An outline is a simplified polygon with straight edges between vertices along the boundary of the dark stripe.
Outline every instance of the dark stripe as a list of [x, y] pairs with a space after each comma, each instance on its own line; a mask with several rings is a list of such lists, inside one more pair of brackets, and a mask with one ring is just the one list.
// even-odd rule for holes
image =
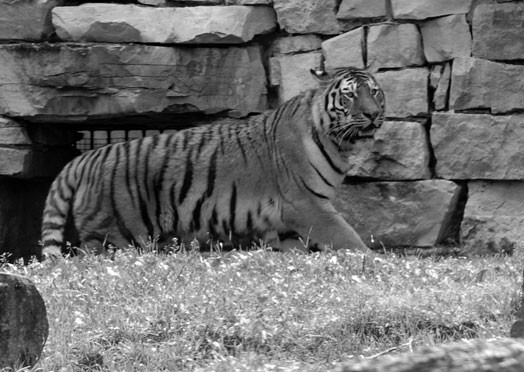
[[319, 135], [315, 128], [312, 131], [313, 139], [315, 143], [320, 150], [326, 160], [332, 169], [337, 173], [341, 175], [345, 174], [344, 173], [340, 168], [335, 165], [333, 161], [329, 155], [326, 151], [319, 137]]
[[203, 203], [205, 199], [203, 195], [197, 202], [194, 209], [192, 214], [193, 218], [191, 224], [191, 231], [196, 232], [200, 230], [201, 224], [200, 222], [201, 210]]
[[328, 181], [320, 171], [321, 170], [318, 170], [314, 164], [309, 161], [309, 163], [313, 168], [321, 179], [329, 186], [334, 188], [335, 186]]
[[248, 232], [252, 232], [253, 230], [253, 224], [252, 215], [250, 210], [248, 210], [246, 218], [246, 230], [247, 228]]
[[234, 136], [237, 143], [238, 148], [239, 148], [245, 165], [248, 165], [248, 163], [244, 146], [240, 140], [240, 138], [239, 134], [237, 134]]
[[143, 156], [144, 160], [143, 162], [144, 166], [144, 176], [140, 178], [142, 178], [144, 185], [146, 193], [147, 201], [151, 201], [152, 194], [149, 186], [150, 184], [150, 163], [151, 155], [156, 145], [158, 136], [152, 137], [153, 143], [152, 143], [146, 139], [142, 140], [141, 144], [145, 149], [145, 155]]
[[124, 156], [126, 160], [125, 165], [124, 163], [125, 169], [125, 178], [124, 185], [132, 203], [133, 208], [137, 208], [138, 204], [134, 194], [130, 176], [131, 162], [132, 155], [131, 152], [131, 142], [125, 142], [123, 146], [124, 152]]
[[184, 178], [181, 190], [179, 197], [179, 204], [182, 204], [187, 195], [192, 183], [193, 173], [193, 167], [191, 157], [191, 151], [188, 151], [187, 157], [186, 160], [186, 170], [184, 176]]
[[[117, 205], [116, 200], [116, 176], [117, 170], [119, 166], [120, 160], [120, 146], [114, 148], [116, 153], [115, 156], [115, 163], [112, 170], [112, 176], [110, 182], [110, 197], [111, 205], [116, 221], [116, 225], [120, 232], [129, 243], [134, 243], [134, 238], [131, 232], [126, 227]], [[99, 195], [99, 200], [103, 200], [102, 195]]]
[[301, 176], [300, 178], [301, 182], [306, 189], [311, 193], [320, 198], [328, 200], [330, 199], [326, 196], [322, 194], [317, 192], [310, 188], [302, 178]]
[[217, 160], [217, 150], [216, 148], [214, 152], [211, 156], [210, 163], [208, 168], [207, 187], [205, 194], [208, 198], [211, 197], [212, 194], [214, 190], [214, 187], [216, 179], [216, 172], [217, 168], [216, 164]]
[[237, 190], [236, 185], [234, 182], [233, 184], [230, 203], [230, 220], [229, 224], [230, 226], [231, 232], [234, 236], [235, 230], [235, 218], [237, 198]]
[[63, 242], [55, 239], [47, 239], [42, 242], [44, 248], [50, 246], [57, 246], [61, 247], [61, 246]]
[[[148, 206], [150, 198], [148, 187], [147, 187], [149, 151], [150, 146], [145, 143], [145, 139], [141, 139], [137, 144], [137, 148], [136, 161], [132, 163], [135, 167], [135, 177], [138, 193], [138, 200], [140, 215], [142, 220], [142, 224], [147, 228], [148, 238], [154, 239], [154, 228], [151, 219], [149, 215]], [[144, 172], [141, 172], [140, 165], [140, 160], [143, 159]], [[144, 149], [147, 151], [146, 156], [141, 155]], [[145, 194], [143, 191], [142, 184], [145, 188]], [[130, 159], [124, 159], [128, 162]], [[126, 166], [132, 165], [130, 164]]]
[[216, 205], [215, 205], [212, 210], [211, 217], [208, 222], [208, 226], [209, 232], [213, 237], [216, 237], [218, 235], [217, 232], [218, 218], [217, 216]]

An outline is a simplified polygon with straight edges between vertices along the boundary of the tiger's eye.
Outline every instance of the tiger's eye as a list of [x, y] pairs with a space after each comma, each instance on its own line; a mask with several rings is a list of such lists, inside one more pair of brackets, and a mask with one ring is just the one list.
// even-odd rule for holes
[[354, 98], [355, 96], [356, 95], [352, 92], [347, 92], [345, 95], [349, 98]]
[[372, 88], [370, 91], [371, 95], [376, 95], [378, 92], [379, 91], [375, 88]]

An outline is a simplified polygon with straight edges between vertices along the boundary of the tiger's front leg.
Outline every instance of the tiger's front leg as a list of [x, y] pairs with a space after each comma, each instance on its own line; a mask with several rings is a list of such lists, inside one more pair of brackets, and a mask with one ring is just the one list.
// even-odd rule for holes
[[369, 251], [369, 249], [358, 234], [336, 210], [330, 202], [328, 201], [321, 203], [303, 203], [286, 207], [283, 214], [284, 223], [287, 228], [298, 233], [304, 242], [308, 242], [310, 246], [315, 245], [322, 249], [327, 247], [336, 250], [343, 249], [347, 249], [364, 252]]

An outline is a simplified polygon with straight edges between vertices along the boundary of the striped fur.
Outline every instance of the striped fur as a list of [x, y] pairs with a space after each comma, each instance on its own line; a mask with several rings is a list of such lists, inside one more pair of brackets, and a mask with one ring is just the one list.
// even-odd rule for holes
[[225, 120], [216, 124], [109, 145], [86, 153], [72, 160], [55, 179], [48, 194], [42, 222], [43, 255], [59, 255], [64, 242], [64, 226], [70, 213], [83, 245], [98, 249], [106, 242], [122, 248], [131, 243], [141, 247], [151, 238], [167, 243], [174, 236], [187, 243], [195, 238], [203, 243], [218, 239], [235, 242], [261, 238], [273, 235], [302, 237], [319, 246], [329, 245], [334, 248], [365, 249], [365, 245], [355, 231], [337, 212], [331, 203], [347, 169], [346, 152], [354, 141], [371, 136], [384, 119], [384, 95], [373, 77], [365, 71], [350, 68], [338, 71], [321, 88], [303, 93], [275, 109], [243, 121]]

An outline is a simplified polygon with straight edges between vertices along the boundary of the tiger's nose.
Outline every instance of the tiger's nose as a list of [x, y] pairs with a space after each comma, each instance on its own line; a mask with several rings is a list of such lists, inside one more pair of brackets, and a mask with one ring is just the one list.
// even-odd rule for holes
[[363, 115], [372, 122], [374, 122], [377, 117], [378, 117], [379, 113], [378, 111], [373, 111], [371, 112], [363, 112]]

